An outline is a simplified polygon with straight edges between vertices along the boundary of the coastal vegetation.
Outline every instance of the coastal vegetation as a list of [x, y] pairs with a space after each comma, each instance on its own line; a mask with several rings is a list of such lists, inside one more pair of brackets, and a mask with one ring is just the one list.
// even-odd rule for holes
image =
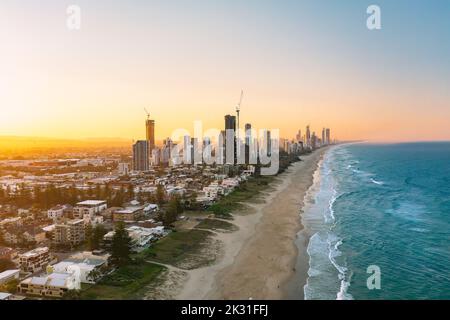
[[207, 265], [211, 260], [206, 256], [202, 256], [202, 251], [210, 242], [211, 232], [203, 230], [190, 229], [192, 230], [184, 230], [170, 233], [168, 236], [162, 239], [149, 248], [145, 250], [141, 253], [141, 257], [155, 262], [177, 266], [181, 266], [187, 262], [195, 261], [197, 265]]
[[132, 258], [130, 257], [131, 251], [131, 243], [132, 241], [125, 227], [125, 223], [118, 223], [116, 226], [114, 235], [112, 239], [111, 250], [111, 257], [110, 259], [112, 264], [118, 266], [124, 266], [130, 263]]
[[237, 227], [233, 224], [229, 222], [221, 220], [208, 218], [203, 220], [195, 227], [198, 229], [223, 230], [226, 231], [236, 231]]
[[91, 300], [99, 299], [124, 300], [140, 299], [145, 295], [146, 287], [155, 281], [158, 277], [166, 268], [163, 266], [146, 262], [139, 259], [124, 266], [120, 267], [113, 272], [102, 278], [96, 285], [87, 284], [83, 284], [80, 299]]
[[259, 195], [268, 185], [275, 178], [272, 176], [260, 176], [258, 177], [250, 178], [246, 181], [240, 184], [236, 189], [226, 196], [217, 201], [216, 203], [210, 206], [207, 210], [213, 212], [217, 217], [232, 219], [231, 212], [232, 212], [242, 207], [242, 202], [247, 201]]

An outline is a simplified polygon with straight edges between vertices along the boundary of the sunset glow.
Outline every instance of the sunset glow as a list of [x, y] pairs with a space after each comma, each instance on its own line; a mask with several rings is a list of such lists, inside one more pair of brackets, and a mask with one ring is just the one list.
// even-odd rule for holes
[[[282, 136], [291, 137], [309, 123], [317, 132], [323, 127], [331, 127], [335, 137], [342, 140], [363, 139], [378, 141], [437, 140], [450, 139], [450, 128], [447, 124], [450, 115], [448, 86], [450, 71], [449, 21], [446, 3], [441, 2], [432, 8], [423, 8], [419, 0], [411, 10], [402, 10], [408, 1], [383, 1], [383, 29], [373, 33], [365, 27], [367, 1], [328, 2], [319, 6], [312, 1], [285, 1], [283, 6], [275, 6], [275, 1], [227, 1], [173, 1], [169, 4], [164, 1], [134, 1], [132, 6], [118, 1], [77, 1], [82, 10], [82, 27], [80, 31], [68, 31], [65, 25], [66, 3], [46, 0], [38, 3], [21, 1], [3, 1], [0, 16], [1, 57], [0, 64], [0, 135], [53, 137], [60, 138], [112, 137], [135, 139], [144, 137], [145, 106], [155, 120], [157, 140], [165, 138], [176, 128], [192, 129], [193, 120], [202, 120], [206, 126], [221, 128], [224, 114], [233, 113], [241, 88], [246, 92], [241, 114], [243, 123], [252, 122], [256, 127], [280, 128]], [[405, 25], [405, 18], [414, 23]]]

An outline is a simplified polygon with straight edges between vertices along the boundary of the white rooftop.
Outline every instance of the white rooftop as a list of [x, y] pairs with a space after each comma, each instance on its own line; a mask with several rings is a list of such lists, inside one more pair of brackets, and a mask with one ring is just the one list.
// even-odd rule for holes
[[101, 205], [106, 203], [106, 201], [102, 200], [86, 200], [84, 201], [78, 202], [77, 205], [82, 206], [96, 206]]
[[0, 274], [0, 280], [6, 278], [7, 278], [11, 276], [20, 272], [20, 270], [16, 269], [12, 270], [7, 270], [1, 273]]
[[39, 247], [27, 252], [22, 254], [21, 256], [24, 257], [30, 257], [44, 253], [48, 252], [48, 247]]
[[119, 210], [115, 211], [115, 213], [122, 214], [131, 214], [139, 211], [143, 209], [143, 207], [126, 207], [126, 208]]
[[65, 287], [67, 280], [73, 275], [66, 273], [62, 273], [54, 272], [50, 274], [38, 277], [34, 277], [28, 278], [22, 281], [22, 283], [29, 283], [34, 285], [38, 285], [42, 286], [47, 285], [59, 287]]
[[11, 295], [10, 293], [0, 292], [0, 300], [4, 300], [11, 296]]
[[52, 232], [55, 228], [55, 224], [54, 224], [41, 228], [46, 232]]

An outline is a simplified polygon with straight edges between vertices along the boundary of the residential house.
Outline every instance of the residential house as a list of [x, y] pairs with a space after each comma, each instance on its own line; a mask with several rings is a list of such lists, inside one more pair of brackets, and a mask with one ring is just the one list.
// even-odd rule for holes
[[3, 237], [5, 242], [9, 244], [34, 243], [40, 244], [46, 240], [46, 235], [45, 231], [41, 228], [33, 225], [27, 225], [29, 226], [11, 227], [7, 228], [3, 233]]

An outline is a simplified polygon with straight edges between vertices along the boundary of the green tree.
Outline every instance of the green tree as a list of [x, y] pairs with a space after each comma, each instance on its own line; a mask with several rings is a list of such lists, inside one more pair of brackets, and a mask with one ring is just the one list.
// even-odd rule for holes
[[158, 205], [161, 206], [164, 204], [165, 198], [165, 193], [164, 186], [159, 184], [158, 184], [156, 192], [156, 200]]
[[128, 201], [129, 201], [133, 200], [135, 196], [134, 187], [131, 183], [130, 185], [129, 183], [126, 196]]
[[81, 298], [81, 294], [80, 290], [69, 290], [63, 295], [62, 299], [65, 300], [80, 300]]
[[19, 280], [13, 279], [15, 280], [8, 281], [8, 282], [1, 285], [0, 286], [0, 292], [7, 292], [12, 294], [16, 293], [17, 287], [19, 282], [17, 281]]
[[75, 185], [76, 184], [73, 184], [69, 187], [68, 192], [68, 202], [72, 205], [74, 205], [78, 202], [79, 198], [79, 194], [78, 190]]
[[110, 184], [106, 183], [103, 189], [103, 193], [101, 199], [107, 200], [109, 203], [111, 200], [112, 196]]
[[94, 193], [93, 189], [89, 186], [87, 190], [87, 197], [91, 199], [93, 198], [94, 194]]
[[85, 228], [85, 235], [86, 243], [88, 250], [94, 250], [92, 249], [93, 247], [93, 229], [91, 225], [92, 224], [88, 224]]
[[112, 204], [112, 206], [120, 207], [125, 201], [125, 191], [123, 187], [124, 186], [122, 186], [119, 191], [116, 192], [111, 202]]
[[163, 216], [163, 222], [165, 226], [169, 226], [176, 221], [179, 214], [183, 212], [183, 207], [180, 198], [176, 196], [172, 197]]
[[131, 262], [130, 253], [131, 255], [131, 243], [132, 241], [129, 235], [127, 230], [125, 228], [125, 223], [119, 222], [116, 226], [114, 235], [112, 239], [111, 250], [111, 261], [113, 265], [121, 266], [125, 265]]
[[0, 246], [4, 245], [5, 243], [4, 236], [4, 232], [1, 228], [0, 231]]
[[95, 190], [95, 195], [96, 199], [101, 199], [102, 193], [102, 189], [100, 185], [98, 184], [97, 183]]
[[86, 226], [86, 241], [88, 249], [89, 250], [95, 250], [100, 248], [101, 242], [103, 238], [103, 237], [106, 233], [104, 226], [99, 224], [94, 227], [93, 229], [91, 225]]
[[16, 269], [16, 267], [14, 263], [11, 260], [7, 259], [0, 259], [0, 273], [7, 270]]

